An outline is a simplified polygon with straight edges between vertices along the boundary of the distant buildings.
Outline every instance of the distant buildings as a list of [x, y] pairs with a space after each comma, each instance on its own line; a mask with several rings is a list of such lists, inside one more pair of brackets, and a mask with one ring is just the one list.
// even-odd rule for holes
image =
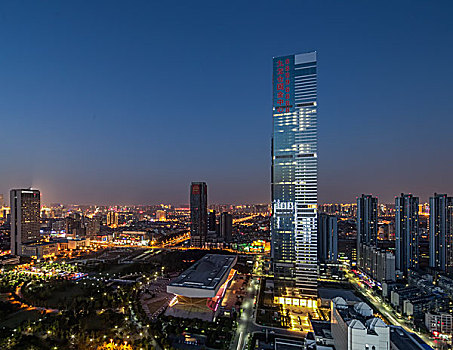
[[166, 221], [166, 211], [164, 210], [157, 210], [156, 213], [156, 220], [159, 221]]
[[272, 177], [271, 181], [272, 205], [271, 233], [273, 270], [276, 284], [289, 287], [303, 298], [311, 300], [317, 297], [317, 61], [316, 52], [278, 57], [273, 58], [273, 128], [272, 151]]
[[11, 219], [11, 253], [14, 255], [22, 255], [22, 245], [31, 242], [38, 240], [40, 235], [40, 190], [24, 189], [13, 189], [10, 193]]
[[338, 237], [337, 220], [337, 216], [320, 213], [318, 216], [318, 257], [319, 261], [324, 262], [337, 262], [338, 258]]
[[360, 269], [364, 269], [365, 266], [370, 263], [365, 260], [362, 253], [364, 245], [376, 247], [377, 245], [378, 219], [378, 210], [377, 206], [378, 202], [377, 198], [370, 195], [361, 194], [363, 195], [357, 199], [357, 263]]
[[100, 234], [101, 226], [101, 221], [102, 221], [100, 216], [94, 216], [86, 222], [86, 234], [88, 237], [92, 237], [96, 236]]
[[111, 211], [107, 213], [107, 226], [114, 227], [118, 227], [119, 220], [119, 216], [117, 212]]
[[207, 215], [207, 184], [204, 182], [192, 182], [190, 189], [190, 212], [191, 222], [190, 226], [191, 230], [191, 245], [195, 247], [203, 247], [206, 241], [208, 227], [207, 226], [208, 222]]
[[65, 231], [68, 236], [77, 237], [85, 236], [86, 232], [84, 222], [83, 216], [78, 213], [72, 213], [66, 217], [65, 220]]
[[220, 216], [220, 235], [224, 242], [229, 243], [232, 241], [232, 223], [233, 221], [232, 216], [233, 215], [226, 212], [223, 212]]
[[453, 272], [453, 197], [449, 197], [445, 194], [439, 194], [435, 193], [430, 199], [429, 237], [429, 263], [430, 267], [447, 272]]
[[419, 198], [411, 195], [413, 194], [401, 194], [401, 196], [395, 198], [395, 234], [396, 256], [396, 269], [401, 272], [403, 276], [407, 276], [408, 270], [418, 268], [419, 262]]

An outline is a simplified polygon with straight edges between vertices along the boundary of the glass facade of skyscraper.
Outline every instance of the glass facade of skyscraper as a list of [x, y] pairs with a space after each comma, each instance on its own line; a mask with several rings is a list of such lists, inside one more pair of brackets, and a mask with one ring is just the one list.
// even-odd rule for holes
[[316, 52], [278, 57], [273, 59], [273, 132], [272, 155], [272, 219], [271, 223], [273, 268], [276, 282], [296, 287], [302, 297], [312, 298], [317, 296], [317, 61]]

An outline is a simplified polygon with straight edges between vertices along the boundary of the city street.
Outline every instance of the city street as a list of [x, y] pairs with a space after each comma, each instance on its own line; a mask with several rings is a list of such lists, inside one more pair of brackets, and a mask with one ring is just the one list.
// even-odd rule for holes
[[408, 331], [416, 334], [424, 341], [430, 346], [435, 347], [435, 342], [424, 334], [418, 332], [406, 323], [404, 319], [400, 318], [394, 313], [393, 309], [384, 302], [381, 297], [376, 296], [371, 290], [362, 286], [362, 283], [360, 283], [360, 279], [355, 276], [352, 272], [348, 271], [347, 270], [346, 274], [351, 284], [355, 287], [357, 291], [361, 293], [364, 299], [371, 303], [379, 312], [382, 315], [387, 319], [394, 325], [402, 327]]

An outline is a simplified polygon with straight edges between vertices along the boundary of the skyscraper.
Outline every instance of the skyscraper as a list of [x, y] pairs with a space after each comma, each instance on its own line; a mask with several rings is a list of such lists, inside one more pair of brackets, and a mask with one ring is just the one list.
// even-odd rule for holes
[[190, 204], [191, 226], [190, 224], [191, 232], [191, 245], [197, 247], [201, 247], [206, 243], [207, 229], [207, 186], [205, 182], [192, 182], [190, 190]]
[[223, 238], [224, 242], [228, 243], [231, 242], [232, 238], [232, 215], [226, 212], [223, 212], [220, 217], [220, 236]]
[[318, 259], [322, 262], [337, 262], [338, 258], [338, 240], [337, 217], [334, 215], [329, 215], [321, 213], [318, 217]]
[[10, 194], [11, 220], [11, 253], [15, 255], [22, 255], [22, 244], [38, 240], [40, 233], [40, 190], [24, 189], [11, 189]]
[[366, 265], [370, 265], [370, 262], [365, 261], [362, 252], [362, 245], [367, 245], [373, 247], [377, 246], [378, 215], [377, 207], [378, 203], [377, 198], [370, 195], [361, 194], [363, 195], [357, 199], [357, 263], [359, 267], [363, 269]]
[[449, 197], [445, 194], [439, 194], [435, 193], [430, 199], [429, 237], [429, 246], [430, 250], [429, 257], [429, 263], [430, 267], [447, 272], [453, 272], [453, 197]]
[[419, 259], [419, 216], [418, 211], [419, 199], [418, 197], [414, 197], [410, 194], [401, 194], [401, 196], [395, 198], [395, 234], [396, 256], [396, 270], [402, 272], [404, 276], [407, 276], [408, 269], [414, 269], [418, 267]]
[[273, 270], [276, 284], [294, 286], [301, 298], [311, 299], [317, 297], [317, 61], [316, 52], [307, 53], [273, 58], [273, 129], [272, 152], [272, 218], [271, 225]]

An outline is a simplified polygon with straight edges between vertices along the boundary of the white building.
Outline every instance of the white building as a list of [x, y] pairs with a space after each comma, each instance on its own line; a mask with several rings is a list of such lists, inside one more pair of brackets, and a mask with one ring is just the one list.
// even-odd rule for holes
[[337, 297], [332, 300], [331, 307], [331, 331], [334, 341], [336, 350], [390, 350], [390, 328], [379, 318], [373, 317], [373, 311], [366, 303], [360, 302], [350, 306], [343, 298]]
[[440, 334], [449, 335], [453, 334], [453, 316], [451, 313], [443, 312], [439, 313], [433, 312], [426, 312], [425, 315], [425, 325], [431, 334], [436, 332]]

